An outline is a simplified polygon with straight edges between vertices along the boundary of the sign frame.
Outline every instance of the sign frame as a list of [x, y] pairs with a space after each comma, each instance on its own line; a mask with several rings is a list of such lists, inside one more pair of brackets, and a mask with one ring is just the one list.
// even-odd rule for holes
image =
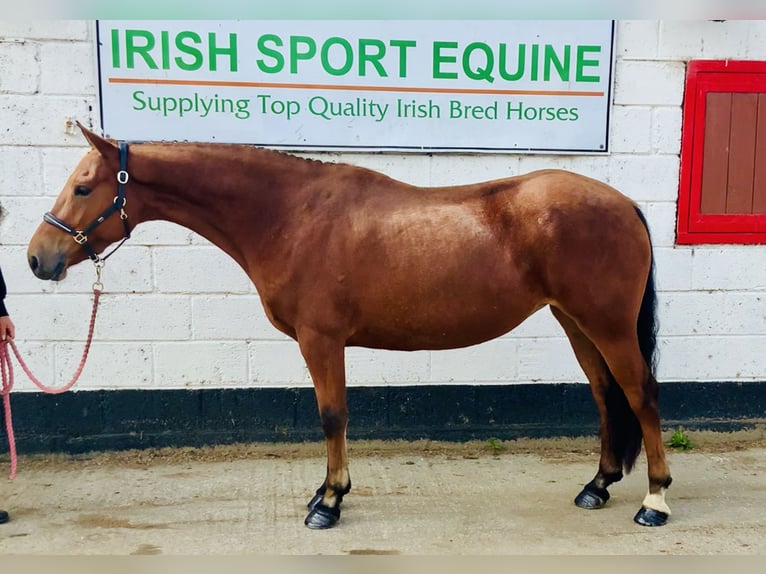
[[[614, 62], [615, 28], [614, 20], [588, 21], [353, 21], [347, 20], [179, 21], [96, 21], [99, 114], [104, 134], [115, 139], [243, 143], [297, 152], [336, 151], [414, 153], [505, 153], [608, 154]], [[561, 31], [563, 26], [600, 29], [601, 44], [552, 43], [500, 42], [497, 37], [479, 40], [477, 30], [499, 30], [498, 24], [528, 30], [526, 38], [542, 36], [538, 25]], [[248, 115], [251, 125], [225, 117], [213, 123], [200, 121], [219, 108], [222, 116]], [[249, 26], [261, 31], [254, 43], [240, 42]], [[190, 70], [208, 55], [208, 70]], [[442, 39], [457, 37], [460, 25], [468, 30], [457, 42]], [[425, 31], [415, 39], [400, 31], [421, 30]], [[348, 41], [338, 31], [355, 30]], [[329, 73], [343, 76], [331, 84]], [[246, 113], [237, 107], [248, 101]], [[369, 30], [383, 30], [374, 38]], [[507, 63], [516, 55], [515, 67]], [[589, 89], [597, 77], [597, 89]]]

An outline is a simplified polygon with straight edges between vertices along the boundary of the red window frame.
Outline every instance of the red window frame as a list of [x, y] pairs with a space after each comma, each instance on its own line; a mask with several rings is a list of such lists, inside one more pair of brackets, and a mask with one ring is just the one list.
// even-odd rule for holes
[[749, 244], [766, 243], [766, 214], [719, 214], [701, 213], [701, 202], [703, 155], [705, 136], [706, 96], [708, 92], [753, 93], [766, 93], [766, 61], [699, 60], [689, 62], [687, 69], [683, 115], [680, 180], [677, 228], [677, 244]]

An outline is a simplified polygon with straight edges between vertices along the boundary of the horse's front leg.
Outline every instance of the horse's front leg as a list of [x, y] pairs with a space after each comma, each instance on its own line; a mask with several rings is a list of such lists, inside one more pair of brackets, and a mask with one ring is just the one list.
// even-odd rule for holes
[[312, 529], [330, 528], [336, 524], [340, 517], [340, 505], [344, 495], [348, 493], [351, 486], [346, 449], [346, 431], [348, 419], [345, 379], [344, 343], [310, 329], [305, 329], [298, 333], [298, 341], [313, 381], [320, 418], [326, 442], [327, 456], [327, 472], [325, 480], [309, 503], [310, 511], [305, 520], [305, 524]]

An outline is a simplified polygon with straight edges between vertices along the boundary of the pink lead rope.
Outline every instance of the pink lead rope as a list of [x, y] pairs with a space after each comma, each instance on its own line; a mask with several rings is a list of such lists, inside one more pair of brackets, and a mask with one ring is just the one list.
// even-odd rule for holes
[[99, 300], [103, 286], [100, 281], [100, 267], [97, 267], [98, 280], [93, 285], [94, 298], [87, 338], [81, 360], [71, 380], [64, 386], [57, 388], [47, 386], [38, 380], [32, 373], [21, 356], [13, 339], [0, 340], [0, 369], [2, 373], [2, 389], [0, 393], [3, 399], [4, 415], [9, 447], [11, 469], [9, 477], [11, 480], [15, 477], [17, 468], [17, 458], [12, 418], [10, 394], [14, 384], [13, 369], [10, 354], [8, 350], [9, 345], [22, 368], [30, 380], [41, 390], [47, 394], [59, 394], [68, 391], [78, 380], [85, 365], [92, 339]]

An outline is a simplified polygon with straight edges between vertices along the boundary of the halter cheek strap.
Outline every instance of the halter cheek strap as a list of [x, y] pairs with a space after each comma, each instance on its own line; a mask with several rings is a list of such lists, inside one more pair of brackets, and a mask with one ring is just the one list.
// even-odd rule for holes
[[[107, 208], [83, 230], [77, 230], [50, 212], [44, 213], [43, 220], [57, 228], [70, 234], [76, 243], [82, 246], [92, 261], [97, 264], [104, 261], [114, 253], [130, 236], [130, 227], [127, 214], [124, 208], [126, 204], [126, 185], [130, 179], [127, 171], [128, 145], [125, 141], [119, 143], [119, 153], [120, 169], [117, 173], [118, 192], [111, 205]], [[88, 235], [109, 217], [118, 211], [123, 225], [124, 236], [120, 243], [105, 256], [101, 258], [88, 242]]]

